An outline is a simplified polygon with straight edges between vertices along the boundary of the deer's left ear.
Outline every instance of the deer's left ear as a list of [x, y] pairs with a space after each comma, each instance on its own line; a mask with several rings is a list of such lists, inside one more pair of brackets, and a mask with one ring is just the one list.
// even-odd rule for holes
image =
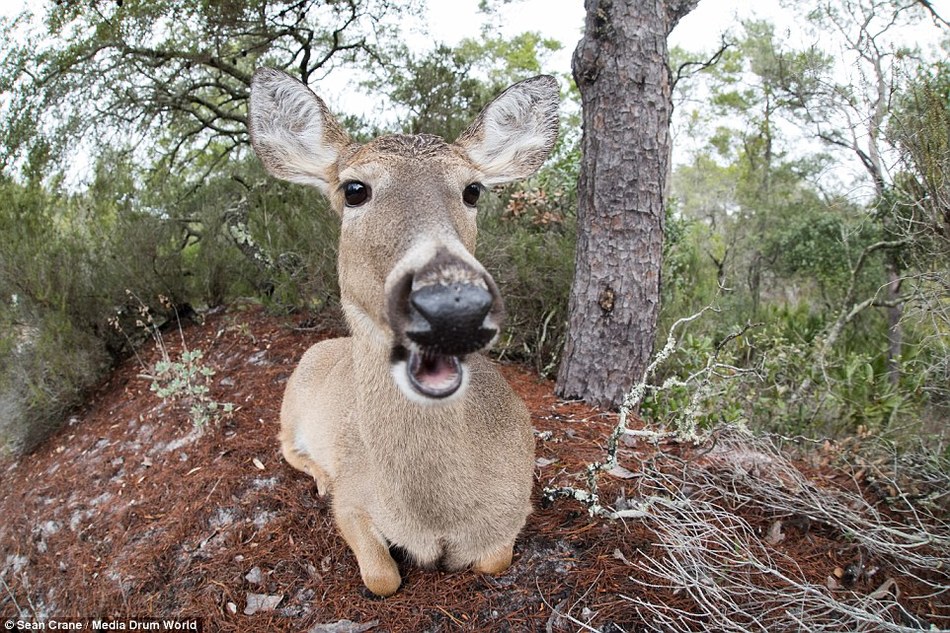
[[535, 172], [548, 157], [556, 141], [558, 129], [558, 105], [559, 91], [557, 81], [552, 76], [542, 75], [515, 84], [493, 100], [455, 142], [482, 173], [481, 182], [488, 186], [508, 182], [529, 176]]

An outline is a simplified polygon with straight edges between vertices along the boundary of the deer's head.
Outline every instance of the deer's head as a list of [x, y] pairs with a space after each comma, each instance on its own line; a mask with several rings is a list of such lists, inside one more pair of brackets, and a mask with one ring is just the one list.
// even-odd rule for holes
[[405, 395], [417, 402], [438, 403], [464, 392], [468, 380], [465, 355], [488, 348], [497, 339], [503, 317], [503, 304], [492, 278], [474, 257], [477, 202], [484, 188], [533, 175], [550, 153], [557, 135], [558, 86], [551, 76], [539, 76], [513, 85], [491, 102], [453, 144], [433, 135], [394, 135], [381, 137], [364, 144], [354, 143], [331, 115], [324, 102], [299, 81], [282, 72], [261, 67], [253, 75], [248, 122], [253, 147], [270, 174], [282, 179], [319, 187], [341, 218], [339, 270], [342, 303], [354, 337], [369, 337], [387, 351], [393, 377]]

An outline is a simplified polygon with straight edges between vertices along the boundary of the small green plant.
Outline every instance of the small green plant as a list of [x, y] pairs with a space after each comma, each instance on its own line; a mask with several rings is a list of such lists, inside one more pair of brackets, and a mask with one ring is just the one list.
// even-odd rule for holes
[[[160, 328], [156, 323], [148, 306], [130, 291], [126, 291], [129, 298], [138, 302], [135, 326], [154, 340], [162, 358], [149, 367], [135, 351], [136, 358], [144, 370], [140, 377], [150, 380], [150, 390], [167, 402], [183, 402], [189, 404], [189, 416], [194, 427], [199, 429], [212, 422], [232, 413], [235, 407], [232, 403], [215, 401], [210, 394], [210, 384], [216, 371], [204, 362], [204, 352], [200, 349], [189, 349], [186, 345], [180, 323], [176, 318], [182, 349], [177, 359], [171, 358]], [[115, 328], [128, 337], [116, 315], [111, 322]], [[173, 313], [171, 302], [166, 296], [160, 296], [159, 301]]]
[[167, 353], [163, 349], [163, 359], [155, 363], [151, 375], [151, 391], [164, 400], [172, 401], [183, 400], [191, 403], [189, 411], [193, 425], [197, 428], [202, 428], [209, 422], [217, 419], [222, 413], [226, 415], [233, 411], [233, 403], [220, 403], [211, 398], [209, 384], [215, 373], [213, 369], [203, 363], [203, 352], [199, 349], [191, 350], [185, 349], [181, 354], [179, 360], [173, 361], [168, 358]]

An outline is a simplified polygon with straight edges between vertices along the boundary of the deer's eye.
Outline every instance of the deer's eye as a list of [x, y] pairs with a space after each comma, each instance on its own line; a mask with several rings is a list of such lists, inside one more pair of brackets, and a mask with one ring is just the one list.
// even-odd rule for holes
[[472, 183], [464, 189], [462, 197], [465, 204], [470, 207], [475, 207], [481, 193], [481, 185], [477, 183]]
[[343, 190], [346, 207], [356, 207], [365, 203], [370, 198], [370, 187], [363, 183], [358, 181], [348, 181], [343, 186]]

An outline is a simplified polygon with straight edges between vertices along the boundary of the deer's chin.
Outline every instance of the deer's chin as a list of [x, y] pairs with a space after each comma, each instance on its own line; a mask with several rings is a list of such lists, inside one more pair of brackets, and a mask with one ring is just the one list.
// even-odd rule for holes
[[466, 390], [469, 378], [469, 372], [463, 356], [457, 355], [443, 354], [410, 346], [409, 348], [397, 348], [393, 354], [391, 371], [395, 382], [404, 395], [413, 402], [430, 405], [454, 401]]

